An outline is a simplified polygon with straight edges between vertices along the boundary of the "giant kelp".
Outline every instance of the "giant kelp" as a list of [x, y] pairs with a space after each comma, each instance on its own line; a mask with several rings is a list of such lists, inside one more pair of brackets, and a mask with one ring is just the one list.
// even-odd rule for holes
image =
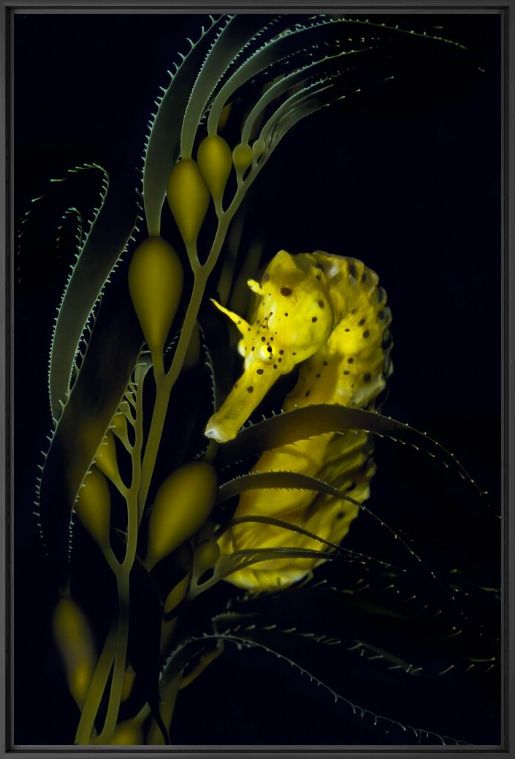
[[[327, 642], [323, 634], [272, 621], [274, 588], [304, 599], [334, 593], [351, 614], [356, 635], [344, 640], [345, 650], [416, 677], [428, 667], [400, 658], [395, 641], [390, 650], [379, 645], [370, 627], [370, 607], [354, 599], [359, 590], [350, 586], [344, 604], [338, 591], [317, 587], [315, 568], [325, 562], [345, 565], [349, 582], [355, 564], [379, 584], [389, 575], [401, 595], [409, 598], [410, 578], [395, 566], [339, 545], [359, 511], [397, 542], [437, 600], [407, 612], [390, 608], [400, 641], [414, 616], [435, 626], [440, 647], [435, 675], [496, 663], [496, 657], [471, 645], [459, 654], [444, 641], [470, 625], [450, 586], [422, 561], [413, 547], [365, 504], [373, 472], [372, 438], [379, 435], [405, 442], [450, 468], [476, 498], [473, 483], [454, 457], [422, 433], [380, 414], [373, 405], [390, 371], [389, 311], [375, 274], [354, 259], [323, 253], [278, 254], [269, 261], [254, 260], [244, 281], [235, 282], [238, 251], [225, 258], [226, 237], [243, 221], [243, 201], [284, 136], [302, 119], [327, 106], [381, 86], [429, 55], [457, 66], [467, 54], [462, 45], [426, 31], [352, 17], [240, 16], [212, 18], [173, 72], [151, 120], [143, 158], [141, 198], [127, 205], [126, 192], [104, 174], [103, 194], [87, 235], [79, 235], [78, 254], [59, 310], [52, 343], [49, 384], [54, 429], [38, 489], [37, 509], [42, 533], [62, 596], [54, 615], [55, 635], [64, 659], [70, 690], [81, 712], [76, 738], [78, 743], [133, 743], [166, 741], [178, 692], [191, 683], [232, 643], [269, 651], [291, 662], [295, 659], [281, 648], [295, 636]], [[89, 533], [116, 581], [105, 593], [111, 612], [98, 661], [89, 642], [74, 631], [88, 626], [74, 584], [89, 546], [84, 533]], [[222, 322], [206, 306], [209, 295], [240, 330], [245, 376], [221, 389], [227, 400], [216, 408], [182, 407], [189, 391], [215, 399], [217, 356]], [[275, 417], [236, 433], [281, 374], [293, 377], [298, 370], [297, 386], [284, 396]], [[232, 611], [209, 612], [208, 592], [223, 579], [249, 589], [252, 596], [233, 600]], [[375, 724], [405, 728], [400, 720], [353, 706]], [[410, 734], [416, 741], [446, 740], [432, 732], [413, 727]], [[172, 217], [179, 244], [176, 251], [163, 237]], [[299, 466], [303, 457], [316, 459], [314, 467]], [[447, 609], [440, 628], [432, 617]], [[247, 277], [255, 302], [248, 306]], [[163, 224], [165, 199], [171, 213]], [[199, 435], [207, 427], [209, 446]], [[250, 359], [262, 350], [261, 364]], [[237, 470], [232, 480], [224, 465]], [[286, 268], [298, 269], [291, 281]], [[337, 700], [348, 698], [330, 689]]]

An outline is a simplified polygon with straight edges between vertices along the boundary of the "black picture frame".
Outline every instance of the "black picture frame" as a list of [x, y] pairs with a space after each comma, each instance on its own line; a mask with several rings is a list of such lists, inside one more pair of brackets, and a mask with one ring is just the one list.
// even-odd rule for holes
[[[489, 0], [449, 3], [442, 0], [424, 0], [392, 3], [380, 0], [366, 2], [311, 4], [303, 2], [227, 2], [217, 5], [207, 2], [153, 2], [149, 6], [126, 1], [76, 2], [18, 2], [2, 0], [0, 56], [4, 64], [3, 96], [4, 116], [2, 123], [3, 134], [0, 170], [4, 179], [4, 201], [0, 206], [0, 229], [6, 230], [3, 236], [4, 253], [0, 258], [1, 306], [2, 332], [4, 340], [4, 371], [0, 373], [0, 396], [2, 400], [3, 451], [0, 460], [0, 481], [4, 490], [2, 522], [5, 526], [4, 540], [0, 541], [0, 569], [6, 581], [1, 584], [0, 599], [4, 613], [0, 615], [0, 671], [2, 675], [0, 706], [0, 752], [17, 754], [28, 759], [42, 754], [63, 755], [79, 753], [86, 757], [107, 757], [119, 752], [59, 746], [27, 746], [14, 744], [12, 727], [13, 687], [12, 646], [16, 644], [13, 627], [12, 569], [14, 563], [12, 525], [13, 503], [13, 394], [15, 390], [13, 368], [13, 290], [15, 220], [13, 213], [13, 125], [13, 15], [22, 12], [123, 12], [148, 13], [153, 11], [200, 14], [222, 12], [334, 12], [343, 8], [350, 13], [430, 13], [499, 14], [503, 30], [502, 71], [503, 150], [502, 163], [503, 213], [502, 357], [503, 372], [502, 395], [502, 466], [504, 477], [502, 492], [503, 521], [503, 650], [504, 664], [502, 741], [499, 746], [452, 747], [338, 746], [204, 746], [173, 749], [174, 756], [195, 759], [206, 756], [287, 757], [302, 755], [317, 757], [343, 756], [353, 758], [424, 756], [431, 759], [450, 753], [466, 757], [480, 755], [486, 759], [501, 756], [515, 756], [514, 741], [515, 638], [514, 553], [515, 533], [513, 453], [515, 449], [515, 418], [512, 393], [515, 386], [515, 341], [512, 326], [515, 322], [514, 289], [515, 125], [515, 8], [512, 0], [497, 2]], [[144, 750], [119, 749], [126, 757], [139, 757], [171, 750], [148, 747]]]

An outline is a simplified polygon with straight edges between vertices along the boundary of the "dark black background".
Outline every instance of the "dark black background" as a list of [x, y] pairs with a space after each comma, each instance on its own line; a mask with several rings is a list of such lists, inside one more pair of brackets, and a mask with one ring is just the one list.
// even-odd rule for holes
[[[501, 336], [501, 212], [500, 17], [468, 14], [410, 18], [398, 16], [394, 22], [444, 25], [446, 35], [471, 47], [473, 60], [486, 70], [456, 81], [432, 83], [432, 69], [411, 71], [404, 86], [327, 109], [297, 126], [284, 141], [256, 183], [247, 221], [248, 230], [262, 232], [268, 257], [281, 248], [294, 252], [318, 249], [355, 256], [379, 273], [393, 313], [394, 365], [385, 411], [426, 431], [455, 452], [500, 508]], [[189, 15], [33, 15], [15, 16], [15, 195], [17, 219], [50, 178], [82, 160], [139, 167], [147, 121], [159, 88], [187, 35], [196, 37], [202, 18]], [[15, 742], [47, 744], [72, 741], [76, 713], [69, 701], [47, 629], [52, 592], [46, 585], [45, 568], [31, 514], [36, 466], [48, 423], [46, 373], [51, 324], [61, 283], [55, 262], [33, 258], [18, 260], [14, 327], [15, 377]], [[188, 744], [245, 743], [397, 743], [403, 738], [363, 729], [351, 711], [289, 668], [259, 652], [231, 650], [180, 696], [173, 742]], [[371, 504], [391, 523], [413, 535], [428, 564], [445, 567], [458, 566], [481, 584], [495, 582], [501, 546], [473, 507], [469, 515], [461, 502], [450, 514], [456, 494], [435, 468], [381, 442]], [[499, 741], [498, 691], [465, 682], [456, 700], [436, 700], [430, 685], [419, 687], [413, 704], [403, 703], [404, 680], [379, 676], [361, 681], [357, 669], [347, 690], [347, 672], [312, 651], [304, 661], [350, 699], [366, 706], [377, 701], [390, 716], [478, 743]], [[383, 555], [379, 537], [368, 538], [362, 516], [349, 539], [373, 555]]]

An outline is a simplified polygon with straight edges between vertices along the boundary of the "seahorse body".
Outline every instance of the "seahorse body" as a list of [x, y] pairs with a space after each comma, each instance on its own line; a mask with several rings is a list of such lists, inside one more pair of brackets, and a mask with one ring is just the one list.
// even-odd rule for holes
[[[377, 275], [358, 260], [319, 252], [293, 256], [281, 250], [272, 260], [263, 275], [261, 285], [251, 282], [252, 289], [262, 296], [256, 308], [252, 325], [245, 323], [239, 348], [245, 357], [244, 373], [224, 404], [208, 423], [208, 435], [220, 424], [223, 430], [218, 439], [231, 439], [282, 370], [273, 357], [262, 367], [271, 337], [274, 357], [286, 357], [287, 372], [302, 361], [297, 382], [283, 404], [285, 410], [321, 403], [339, 404], [361, 408], [371, 408], [391, 371], [388, 349], [391, 315], [384, 290], [379, 286]], [[360, 504], [369, 497], [369, 482], [376, 469], [371, 458], [372, 447], [366, 432], [349, 431], [344, 433], [328, 433], [263, 452], [252, 471], [292, 471], [322, 479], [343, 491]], [[272, 516], [308, 530], [333, 543], [341, 542], [359, 511], [358, 506], [347, 501], [311, 491], [262, 489], [244, 492], [240, 497], [235, 516]], [[223, 555], [239, 549], [291, 547], [321, 550], [321, 542], [275, 526], [248, 523], [236, 526], [222, 535], [219, 542]], [[305, 576], [318, 562], [312, 559], [290, 558], [263, 562], [237, 571], [228, 578], [233, 584], [249, 589], [264, 590], [289, 585]], [[294, 283], [277, 276], [282, 271], [293, 272], [296, 266], [303, 276]], [[237, 324], [241, 317], [223, 309]], [[314, 338], [309, 348], [310, 325], [319, 328], [312, 331]], [[253, 391], [246, 389], [252, 377]]]

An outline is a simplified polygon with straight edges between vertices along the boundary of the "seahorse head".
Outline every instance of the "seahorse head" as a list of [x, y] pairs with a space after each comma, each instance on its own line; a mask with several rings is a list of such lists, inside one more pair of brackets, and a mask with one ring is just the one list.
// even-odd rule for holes
[[275, 255], [263, 273], [260, 283], [250, 279], [247, 284], [257, 297], [249, 321], [213, 301], [214, 305], [234, 322], [242, 335], [237, 348], [244, 359], [243, 373], [220, 409], [208, 421], [205, 434], [219, 442], [225, 442], [235, 437], [240, 428], [279, 377], [291, 371], [296, 364], [309, 358], [328, 340], [333, 324], [333, 316], [325, 275], [313, 254], [300, 254], [293, 256], [283, 250]]

